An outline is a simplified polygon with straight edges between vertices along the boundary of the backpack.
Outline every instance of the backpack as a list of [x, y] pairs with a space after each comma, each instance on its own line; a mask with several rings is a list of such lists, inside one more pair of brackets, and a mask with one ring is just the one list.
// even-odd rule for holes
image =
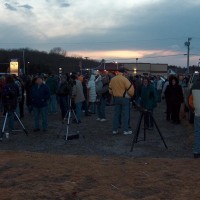
[[19, 93], [17, 85], [13, 84], [8, 84], [4, 86], [2, 94], [3, 105], [6, 106], [3, 108], [7, 111], [6, 112], [9, 110], [12, 111], [16, 109], [17, 103], [17, 99], [19, 95]]
[[13, 86], [11, 83], [10, 85], [6, 85], [3, 90], [3, 96], [5, 100], [10, 101], [16, 99], [17, 99], [18, 96], [16, 87], [13, 83]]
[[58, 88], [56, 92], [57, 95], [60, 96], [65, 96], [69, 95], [71, 89], [70, 85], [66, 82], [65, 82], [61, 84]]

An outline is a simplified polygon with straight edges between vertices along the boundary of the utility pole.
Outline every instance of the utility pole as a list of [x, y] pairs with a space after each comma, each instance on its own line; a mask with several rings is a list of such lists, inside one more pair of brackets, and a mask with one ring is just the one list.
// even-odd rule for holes
[[23, 74], [26, 74], [26, 70], [25, 67], [26, 69], [25, 60], [25, 49], [23, 49]]
[[187, 72], [189, 75], [189, 65], [190, 51], [190, 40], [191, 42], [192, 38], [187, 38], [189, 39], [185, 42], [185, 46], [187, 47]]

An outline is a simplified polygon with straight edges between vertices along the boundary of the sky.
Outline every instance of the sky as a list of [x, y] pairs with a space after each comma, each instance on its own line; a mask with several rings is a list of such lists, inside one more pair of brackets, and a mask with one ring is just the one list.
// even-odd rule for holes
[[190, 65], [197, 65], [200, 57], [200, 14], [199, 10], [200, 6], [200, 0], [0, 0], [0, 48], [6, 49], [27, 48], [35, 49], [48, 52], [55, 47], [60, 47], [66, 51], [68, 56], [73, 56], [88, 57], [92, 59], [100, 60], [104, 59], [108, 62], [135, 62], [138, 57], [138, 62], [163, 63], [185, 67], [187, 64], [187, 47], [184, 45], [188, 38], [193, 38], [190, 42]]

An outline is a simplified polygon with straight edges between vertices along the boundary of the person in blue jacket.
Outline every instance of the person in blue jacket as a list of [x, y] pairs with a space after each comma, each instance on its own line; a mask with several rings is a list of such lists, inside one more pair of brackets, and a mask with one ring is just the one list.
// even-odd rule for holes
[[50, 98], [50, 91], [48, 87], [48, 86], [43, 83], [43, 78], [40, 76], [38, 76], [34, 84], [31, 89], [31, 96], [33, 109], [34, 115], [34, 132], [36, 132], [40, 131], [40, 125], [39, 120], [40, 122], [40, 115], [42, 118], [42, 123], [43, 131], [47, 131], [48, 125], [48, 102]]
[[[149, 77], [144, 77], [143, 82], [141, 89], [141, 106], [146, 110], [152, 113], [153, 115], [153, 111], [154, 109], [157, 105], [157, 95], [156, 88], [151, 83], [148, 78]], [[149, 129], [153, 129], [153, 121], [152, 117], [150, 117], [149, 113], [146, 113], [144, 116], [145, 123], [146, 127], [145, 128]]]

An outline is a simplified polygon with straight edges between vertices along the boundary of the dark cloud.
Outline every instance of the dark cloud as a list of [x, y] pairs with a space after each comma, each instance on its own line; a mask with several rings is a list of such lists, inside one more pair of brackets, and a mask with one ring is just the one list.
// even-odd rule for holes
[[33, 9], [33, 8], [31, 5], [27, 4], [26, 4], [24, 5], [18, 6], [29, 10]]
[[8, 3], [3, 4], [5, 5], [6, 9], [13, 11], [17, 11], [17, 8], [14, 6]]
[[60, 6], [63, 7], [70, 7], [70, 4], [68, 3], [61, 3]]
[[68, 7], [72, 6], [71, 5], [68, 0], [46, 0], [47, 3], [51, 3], [59, 5], [59, 6], [64, 8]]

